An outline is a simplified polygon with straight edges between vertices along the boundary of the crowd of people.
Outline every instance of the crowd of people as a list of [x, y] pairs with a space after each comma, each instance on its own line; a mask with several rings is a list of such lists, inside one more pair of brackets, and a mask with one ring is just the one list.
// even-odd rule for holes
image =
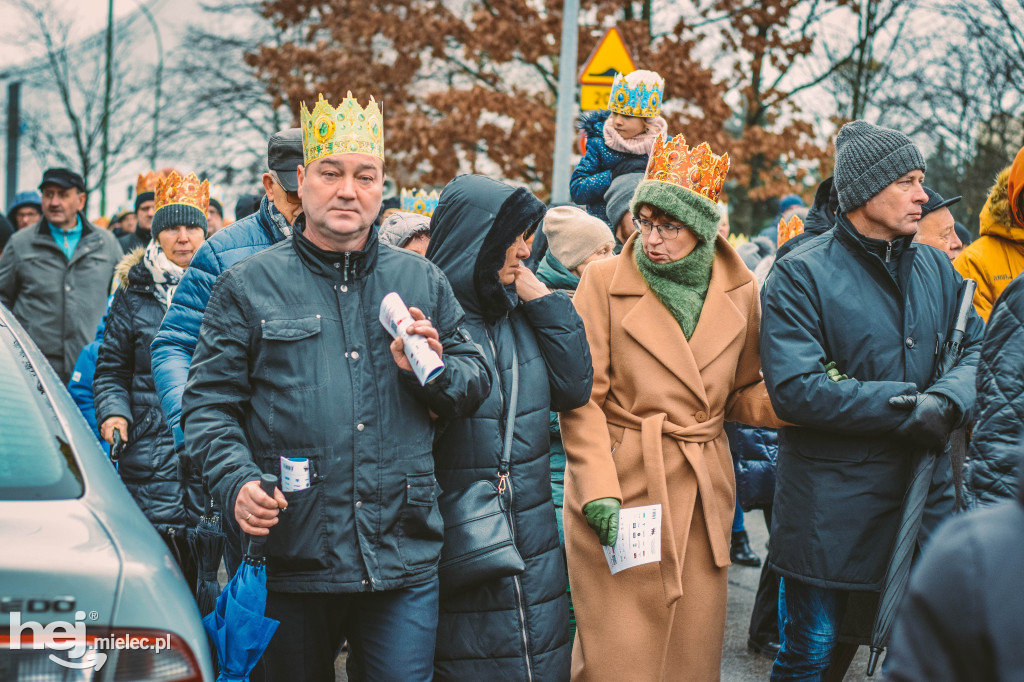
[[[719, 680], [730, 563], [762, 569], [747, 642], [754, 653], [774, 658], [772, 680], [839, 680], [864, 634], [857, 617], [875, 614], [914, 461], [938, 452], [917, 544], [918, 562], [883, 665], [889, 680], [1010, 680], [1022, 676], [1016, 576], [1024, 514], [1016, 480], [1024, 418], [1024, 149], [994, 181], [974, 244], [948, 208], [957, 202], [926, 186], [924, 156], [905, 134], [860, 120], [845, 124], [836, 136], [834, 175], [821, 183], [809, 208], [796, 193], [780, 200], [778, 224], [748, 239], [731, 235], [725, 193], [729, 155], [672, 135], [660, 113], [665, 81], [651, 70], [616, 76], [607, 109], [582, 119], [587, 148], [570, 181], [573, 205], [547, 207], [528, 189], [480, 175], [457, 176], [440, 191], [404, 190], [396, 202], [385, 201], [385, 117], [372, 97], [302, 105], [298, 126], [268, 139], [264, 194], [225, 225], [223, 208], [198, 176], [169, 169], [140, 174], [133, 211], [120, 211], [106, 228], [86, 219], [86, 182], [71, 169], [48, 168], [36, 192], [20, 192], [9, 207], [10, 235], [0, 243], [0, 303], [10, 308], [66, 384], [133, 496], [194, 588], [198, 569], [186, 535], [204, 513], [222, 511], [227, 573], [238, 570], [245, 536], [267, 536], [267, 615], [281, 623], [251, 679], [334, 680], [336, 655], [347, 642], [350, 680]], [[451, 510], [483, 491], [497, 504], [497, 525], [456, 556]], [[654, 504], [657, 558], [617, 571], [608, 557], [644, 542], [622, 514]], [[965, 277], [979, 283], [954, 364], [938, 375], [935, 364], [954, 326]], [[772, 538], [763, 566], [744, 529], [743, 513], [762, 509]], [[409, 308], [406, 336], [395, 337], [380, 321], [382, 299], [394, 292]], [[403, 338], [418, 338], [444, 362], [440, 375], [421, 378]], [[280, 477], [272, 495], [259, 487], [265, 473]], [[283, 474], [298, 465], [305, 475], [286, 483]]]

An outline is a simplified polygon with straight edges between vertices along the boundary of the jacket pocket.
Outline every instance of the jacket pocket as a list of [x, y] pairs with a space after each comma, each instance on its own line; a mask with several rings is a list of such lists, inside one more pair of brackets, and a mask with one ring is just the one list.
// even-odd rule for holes
[[437, 503], [439, 488], [432, 473], [406, 474], [406, 494], [401, 513], [398, 531], [398, 548], [404, 566], [408, 570], [436, 564], [439, 558], [443, 537], [443, 522]]
[[285, 493], [288, 504], [287, 509], [279, 514], [279, 522], [271, 528], [266, 545], [269, 571], [306, 572], [328, 569], [328, 541], [326, 517], [322, 495], [322, 485], [312, 485], [304, 490]]
[[162, 417], [157, 408], [145, 407], [137, 412], [133, 409], [133, 415], [128, 431], [128, 442], [118, 462], [118, 472], [122, 479], [138, 481], [152, 479], [156, 473], [159, 454], [154, 450], [161, 445], [157, 437], [159, 428], [163, 423]]
[[328, 381], [326, 361], [320, 315], [294, 319], [261, 319], [262, 342], [257, 369], [260, 378], [279, 391], [305, 390], [324, 386]]

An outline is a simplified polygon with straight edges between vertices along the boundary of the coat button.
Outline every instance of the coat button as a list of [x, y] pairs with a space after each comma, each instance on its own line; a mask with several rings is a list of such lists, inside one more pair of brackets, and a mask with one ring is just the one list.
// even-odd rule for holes
[[351, 359], [355, 360], [359, 358], [359, 353], [356, 351], [352, 351], [350, 355]]
[[362, 432], [365, 428], [364, 424], [361, 423], [356, 426], [357, 431], [358, 431]]
[[905, 344], [908, 349], [912, 349], [915, 345], [915, 339], [912, 337], [907, 337], [905, 341]]
[[369, 581], [367, 579], [363, 579], [362, 581], [362, 585], [364, 586], [368, 586], [369, 585]]
[[362, 506], [362, 502], [360, 501], [356, 501], [355, 506], [357, 509], [361, 509]]
[[348, 290], [348, 289], [347, 285], [341, 285], [340, 290], [343, 292], [347, 292]]
[[703, 411], [698, 411], [694, 416], [697, 422], [702, 423], [708, 421], [708, 414]]

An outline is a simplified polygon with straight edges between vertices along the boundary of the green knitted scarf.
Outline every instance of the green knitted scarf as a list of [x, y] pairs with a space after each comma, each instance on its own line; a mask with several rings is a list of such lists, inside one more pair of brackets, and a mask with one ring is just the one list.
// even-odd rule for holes
[[715, 250], [715, 242], [701, 240], [687, 256], [672, 262], [663, 264], [653, 263], [646, 254], [638, 237], [634, 243], [635, 259], [640, 273], [657, 298], [666, 306], [680, 326], [687, 340], [691, 338], [698, 322], [709, 286]]

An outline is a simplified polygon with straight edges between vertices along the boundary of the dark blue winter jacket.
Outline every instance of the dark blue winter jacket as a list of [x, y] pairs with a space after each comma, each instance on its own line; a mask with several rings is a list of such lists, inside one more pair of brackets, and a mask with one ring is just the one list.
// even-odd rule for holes
[[605, 194], [609, 187], [612, 179], [611, 170], [618, 162], [640, 156], [611, 149], [604, 141], [604, 124], [610, 114], [610, 111], [601, 111], [582, 118], [581, 129], [587, 134], [586, 153], [573, 171], [570, 181], [570, 192], [572, 200], [577, 204], [586, 205], [587, 212], [608, 223]]
[[726, 422], [724, 427], [727, 434], [735, 471], [738, 502], [743, 511], [769, 508], [773, 503], [776, 475], [776, 464], [778, 453], [778, 430], [750, 426], [734, 422]]
[[[70, 380], [68, 384], [68, 389], [76, 405], [96, 436], [105, 453], [109, 455], [109, 444], [101, 438], [96, 418], [94, 402], [93, 383], [98, 352], [103, 338], [107, 317], [106, 312], [98, 324], [95, 339], [84, 347], [78, 357]], [[108, 313], [112, 296], [108, 298]]]
[[180, 449], [183, 443], [183, 435], [180, 426], [181, 400], [203, 317], [214, 284], [221, 273], [236, 263], [287, 238], [290, 230], [283, 216], [265, 196], [258, 212], [244, 218], [215, 234], [199, 248], [175, 292], [174, 296], [152, 345], [152, 373], [162, 409], [174, 435], [175, 445]]

